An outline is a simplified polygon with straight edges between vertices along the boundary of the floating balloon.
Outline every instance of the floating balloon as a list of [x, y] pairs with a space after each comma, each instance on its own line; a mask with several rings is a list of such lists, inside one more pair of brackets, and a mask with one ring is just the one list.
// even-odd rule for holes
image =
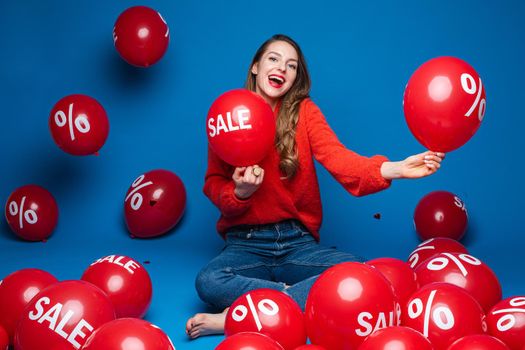
[[412, 328], [422, 333], [425, 337], [429, 339], [436, 350], [446, 350], [448, 346], [458, 339], [464, 336], [474, 334], [480, 334], [485, 332], [486, 326], [484, 319], [485, 315], [479, 303], [467, 292], [463, 289], [454, 285], [447, 283], [432, 283], [421, 288], [412, 295], [407, 304], [403, 309], [402, 316], [402, 325]]
[[146, 313], [152, 300], [152, 285], [150, 277], [148, 273], [140, 263], [130, 257], [118, 255], [110, 255], [99, 259], [90, 265], [84, 272], [81, 279], [95, 285], [104, 291], [108, 296], [114, 305], [117, 318], [129, 317], [142, 318]]
[[34, 297], [24, 310], [16, 329], [14, 342], [16, 350], [54, 349], [59, 350], [68, 350], [79, 349], [94, 330], [115, 318], [115, 313], [112, 303], [102, 290], [88, 282], [80, 281], [64, 281], [53, 284], [44, 289]]
[[121, 56], [125, 61], [132, 65], [140, 67], [148, 67], [154, 64], [160, 60], [166, 52], [169, 41], [169, 29], [167, 24], [159, 12], [145, 6], [135, 6], [127, 9], [119, 15], [115, 24], [113, 32], [114, 45]]
[[38, 241], [46, 239], [51, 235], [57, 224], [58, 218], [58, 206], [52, 194], [44, 188], [37, 185], [25, 185], [14, 190], [7, 200], [5, 208], [5, 216], [10, 227], [16, 235], [25, 240], [32, 241]]
[[286, 350], [292, 350], [301, 345], [306, 343], [306, 333], [303, 313], [295, 301], [290, 297], [282, 292], [270, 289], [257, 289], [242, 295], [236, 299], [229, 309], [226, 317], [225, 326], [225, 335], [228, 336], [242, 332], [258, 332], [266, 335], [276, 341]]
[[313, 344], [320, 345], [331, 350], [356, 349], [364, 340], [368, 336], [378, 329], [398, 325], [399, 307], [392, 286], [384, 276], [376, 269], [369, 265], [355, 262], [348, 262], [335, 265], [323, 272], [312, 286], [307, 299], [305, 316], [308, 336]]
[[217, 350], [283, 350], [283, 347], [281, 346], [275, 341], [269, 337], [263, 334], [254, 332], [241, 332], [243, 333], [238, 333], [226, 338], [214, 349]]
[[92, 333], [81, 350], [176, 350], [169, 337], [158, 327], [144, 320], [133, 318], [120, 318], [106, 323]]
[[74, 94], [65, 97], [58, 101], [51, 111], [49, 119], [49, 127], [53, 138], [55, 142], [61, 149], [67, 153], [78, 156], [96, 154], [103, 146], [108, 136], [109, 130], [109, 122], [105, 110], [99, 102], [90, 96], [78, 94]]
[[520, 350], [525, 347], [525, 296], [516, 296], [503, 299], [491, 308], [491, 309], [487, 314], [488, 333], [503, 341], [507, 346], [513, 350]]
[[395, 293], [401, 306], [404, 305], [413, 292], [415, 292], [418, 288], [417, 276], [412, 268], [405, 262], [394, 258], [383, 257], [367, 261], [366, 263], [374, 267], [381, 272], [386, 279], [392, 284]]
[[389, 327], [378, 330], [365, 339], [358, 349], [359, 350], [435, 350], [428, 339], [424, 337], [421, 333], [411, 328], [400, 326], [392, 326], [394, 327]]
[[435, 191], [426, 195], [420, 200], [415, 209], [414, 216], [414, 221], [415, 229], [422, 240], [439, 237], [444, 237], [459, 240], [463, 237], [468, 225], [468, 216], [466, 207], [463, 201], [457, 196], [452, 193], [445, 191]]
[[175, 226], [183, 216], [186, 204], [186, 193], [184, 185], [180, 178], [172, 172], [165, 170], [153, 170], [139, 176], [132, 184], [128, 190], [124, 201], [125, 219], [129, 232], [134, 236], [144, 238], [159, 236], [167, 232]]
[[418, 281], [421, 286], [435, 282], [444, 282], [453, 284], [464, 289], [477, 300], [486, 313], [497, 303], [501, 300], [502, 294], [501, 286], [495, 273], [485, 264], [474, 256], [461, 253], [440, 253], [429, 258], [415, 269]]
[[207, 131], [209, 144], [213, 151], [224, 161], [234, 166], [248, 166], [257, 164], [263, 159], [274, 145], [275, 131], [275, 118], [271, 108], [262, 97], [253, 92], [244, 89], [230, 90], [218, 97], [210, 107], [207, 118]]
[[0, 283], [0, 325], [6, 332], [9, 338], [9, 343], [13, 345], [13, 339], [17, 322], [22, 315], [24, 309], [34, 296], [42, 290], [52, 284], [59, 282], [56, 278], [48, 272], [39, 269], [30, 268], [18, 270], [5, 277]]
[[327, 350], [324, 347], [316, 345], [310, 344], [305, 344], [307, 345], [302, 345], [294, 349], [297, 350]]
[[447, 252], [468, 253], [467, 249], [463, 245], [457, 241], [453, 239], [440, 237], [427, 240], [418, 245], [416, 249], [413, 250], [409, 256], [408, 261], [413, 269], [418, 266], [428, 258], [432, 256], [443, 252]]
[[421, 144], [432, 151], [448, 152], [458, 148], [468, 141], [478, 129], [485, 114], [486, 106], [485, 90], [479, 75], [469, 64], [462, 60], [454, 57], [439, 57], [427, 61], [416, 70], [409, 80], [404, 92], [404, 112], [406, 121], [412, 133]]
[[447, 350], [510, 350], [508, 346], [504, 344], [501, 340], [491, 336], [482, 334], [475, 335], [471, 335], [463, 337], [459, 339], [449, 346]]

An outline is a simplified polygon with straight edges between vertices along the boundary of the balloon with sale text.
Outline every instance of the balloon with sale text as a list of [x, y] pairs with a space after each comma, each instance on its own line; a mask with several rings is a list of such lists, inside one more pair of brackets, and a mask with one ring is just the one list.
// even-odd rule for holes
[[243, 89], [238, 89], [226, 92], [217, 98], [209, 109], [206, 125], [209, 145], [219, 158], [233, 166], [247, 166], [254, 165], [262, 160], [273, 146], [275, 134], [275, 118], [271, 108], [262, 97], [253, 92]]

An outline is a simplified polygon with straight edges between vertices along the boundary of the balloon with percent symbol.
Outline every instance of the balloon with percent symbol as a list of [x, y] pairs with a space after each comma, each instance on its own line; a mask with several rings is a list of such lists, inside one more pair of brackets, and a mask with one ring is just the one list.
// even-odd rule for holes
[[502, 290], [498, 279], [494, 272], [485, 264], [480, 260], [472, 255], [461, 253], [450, 253], [446, 252], [435, 255], [425, 261], [415, 269], [420, 286], [435, 282], [445, 282], [453, 284], [464, 289], [478, 301], [485, 312], [489, 312], [490, 308], [500, 301], [502, 297]]
[[402, 326], [392, 326], [394, 327], [389, 327], [378, 330], [365, 339], [365, 341], [359, 346], [358, 350], [435, 350], [428, 339], [423, 336], [420, 332], [410, 328]]
[[274, 145], [275, 131], [275, 117], [269, 104], [260, 96], [255, 93], [245, 89], [236, 89], [224, 93], [215, 100], [208, 111], [207, 122], [207, 132], [209, 144], [214, 153], [225, 162], [234, 166], [249, 166], [259, 163], [268, 153]]
[[415, 229], [422, 240], [439, 237], [444, 237], [454, 239], [459, 241], [464, 235], [467, 229], [468, 223], [468, 214], [465, 204], [459, 197], [452, 193], [447, 191], [434, 191], [424, 196], [417, 205], [414, 212], [414, 221]]
[[5, 329], [0, 325], [0, 349], [3, 350], [8, 350], [9, 346], [9, 338], [7, 333]]
[[141, 264], [135, 260], [127, 256], [119, 255], [110, 255], [99, 259], [92, 263], [83, 273], [81, 280], [94, 284], [105, 292], [114, 305], [117, 318], [129, 317], [142, 318], [146, 313], [152, 300], [152, 284], [149, 274]]
[[133, 237], [148, 238], [158, 236], [166, 233], [174, 227], [183, 216], [186, 204], [186, 191], [183, 183], [177, 175], [167, 170], [160, 169], [153, 170], [141, 175], [133, 181], [126, 194], [124, 202], [125, 219], [127, 227]]
[[4, 328], [8, 335], [10, 344], [13, 344], [13, 339], [17, 323], [22, 315], [24, 309], [34, 296], [42, 290], [59, 281], [51, 274], [41, 269], [29, 268], [25, 268], [14, 272], [5, 277], [0, 283], [0, 326]]
[[403, 102], [405, 118], [409, 128], [418, 141], [429, 150], [443, 152], [447, 152], [457, 149], [468, 141], [478, 129], [485, 114], [486, 104], [485, 89], [477, 72], [466, 61], [453, 57], [439, 57], [430, 60], [421, 65], [412, 75], [405, 89]]
[[391, 284], [378, 270], [367, 264], [354, 262], [348, 262], [335, 265], [323, 272], [312, 286], [307, 299], [305, 311], [307, 334], [313, 344], [320, 345], [331, 350], [353, 349], [358, 347], [373, 331], [390, 326], [398, 325], [399, 313], [399, 306]]
[[274, 340], [267, 336], [263, 334], [255, 332], [241, 332], [225, 338], [214, 350], [278, 350], [284, 350], [282, 346]]
[[417, 290], [419, 286], [417, 281], [417, 277], [413, 269], [405, 262], [398, 259], [386, 257], [378, 258], [367, 261], [366, 263], [374, 267], [381, 272], [386, 279], [392, 284], [395, 293], [401, 306], [404, 305], [413, 292]]
[[327, 350], [323, 347], [318, 345], [310, 344], [304, 344], [306, 345], [302, 345], [294, 349], [295, 350]]
[[500, 340], [492, 336], [484, 334], [477, 334], [463, 337], [457, 340], [449, 346], [447, 350], [512, 350]]
[[412, 295], [407, 304], [403, 309], [402, 316], [402, 325], [409, 327], [418, 331], [428, 338], [436, 350], [444, 350], [456, 340], [464, 336], [472, 334], [484, 333], [486, 328], [485, 319], [485, 315], [479, 303], [467, 292], [463, 289], [452, 284], [446, 283], [432, 283], [421, 288]]
[[491, 309], [487, 314], [488, 333], [503, 341], [511, 350], [521, 350], [525, 345], [525, 296], [514, 296], [502, 300], [492, 307]]
[[134, 318], [121, 318], [106, 323], [92, 333], [86, 341], [81, 350], [175, 350], [173, 343], [163, 330], [157, 326], [145, 320]]
[[113, 39], [116, 50], [125, 61], [132, 65], [140, 67], [148, 67], [158, 62], [163, 56], [168, 48], [169, 40], [169, 28], [166, 22], [159, 12], [151, 8], [144, 6], [134, 6], [127, 9], [120, 14], [115, 23], [113, 33]]
[[58, 101], [52, 109], [49, 118], [49, 127], [52, 136], [57, 146], [67, 153], [79, 156], [97, 154], [106, 141], [109, 131], [109, 123], [106, 112], [100, 103], [95, 99], [89, 96], [80, 94], [74, 94], [65, 97]]
[[468, 253], [467, 249], [459, 242], [453, 239], [442, 237], [437, 237], [425, 241], [418, 245], [410, 254], [408, 258], [408, 262], [410, 263], [410, 267], [414, 269], [422, 263], [427, 259], [434, 255], [444, 252], [453, 252], [469, 254]]
[[56, 283], [47, 287], [37, 294], [26, 307], [18, 323], [15, 333], [14, 343], [17, 350], [51, 349], [56, 350], [73, 350], [81, 347], [92, 332], [105, 323], [115, 319], [115, 313], [112, 303], [102, 290], [88, 282], [71, 280]]
[[286, 350], [293, 350], [298, 346], [306, 343], [306, 332], [303, 313], [297, 303], [289, 296], [279, 291], [265, 288], [253, 290], [238, 297], [230, 307], [226, 316], [225, 327], [225, 335], [228, 336], [242, 332], [258, 332], [266, 335], [276, 341]]
[[41, 241], [46, 239], [51, 235], [57, 224], [58, 220], [58, 207], [55, 199], [51, 193], [43, 187], [36, 185], [25, 185], [14, 190], [8, 198], [5, 207], [5, 215], [7, 222], [14, 233], [21, 238], [28, 241]]

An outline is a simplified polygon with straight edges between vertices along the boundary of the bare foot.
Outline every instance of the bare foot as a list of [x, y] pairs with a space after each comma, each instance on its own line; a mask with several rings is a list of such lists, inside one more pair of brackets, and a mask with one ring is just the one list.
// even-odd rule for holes
[[226, 315], [229, 308], [227, 308], [221, 313], [214, 314], [208, 313], [199, 313], [190, 318], [187, 322], [186, 327], [186, 332], [191, 339], [194, 339], [200, 336], [215, 334], [224, 334], [224, 328]]

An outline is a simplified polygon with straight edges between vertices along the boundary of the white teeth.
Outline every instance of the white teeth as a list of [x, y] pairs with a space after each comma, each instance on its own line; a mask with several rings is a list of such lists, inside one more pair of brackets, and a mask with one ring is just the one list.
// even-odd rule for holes
[[273, 76], [269, 76], [269, 79], [273, 81], [274, 81], [279, 84], [283, 84], [285, 80], [280, 77], [272, 75]]

